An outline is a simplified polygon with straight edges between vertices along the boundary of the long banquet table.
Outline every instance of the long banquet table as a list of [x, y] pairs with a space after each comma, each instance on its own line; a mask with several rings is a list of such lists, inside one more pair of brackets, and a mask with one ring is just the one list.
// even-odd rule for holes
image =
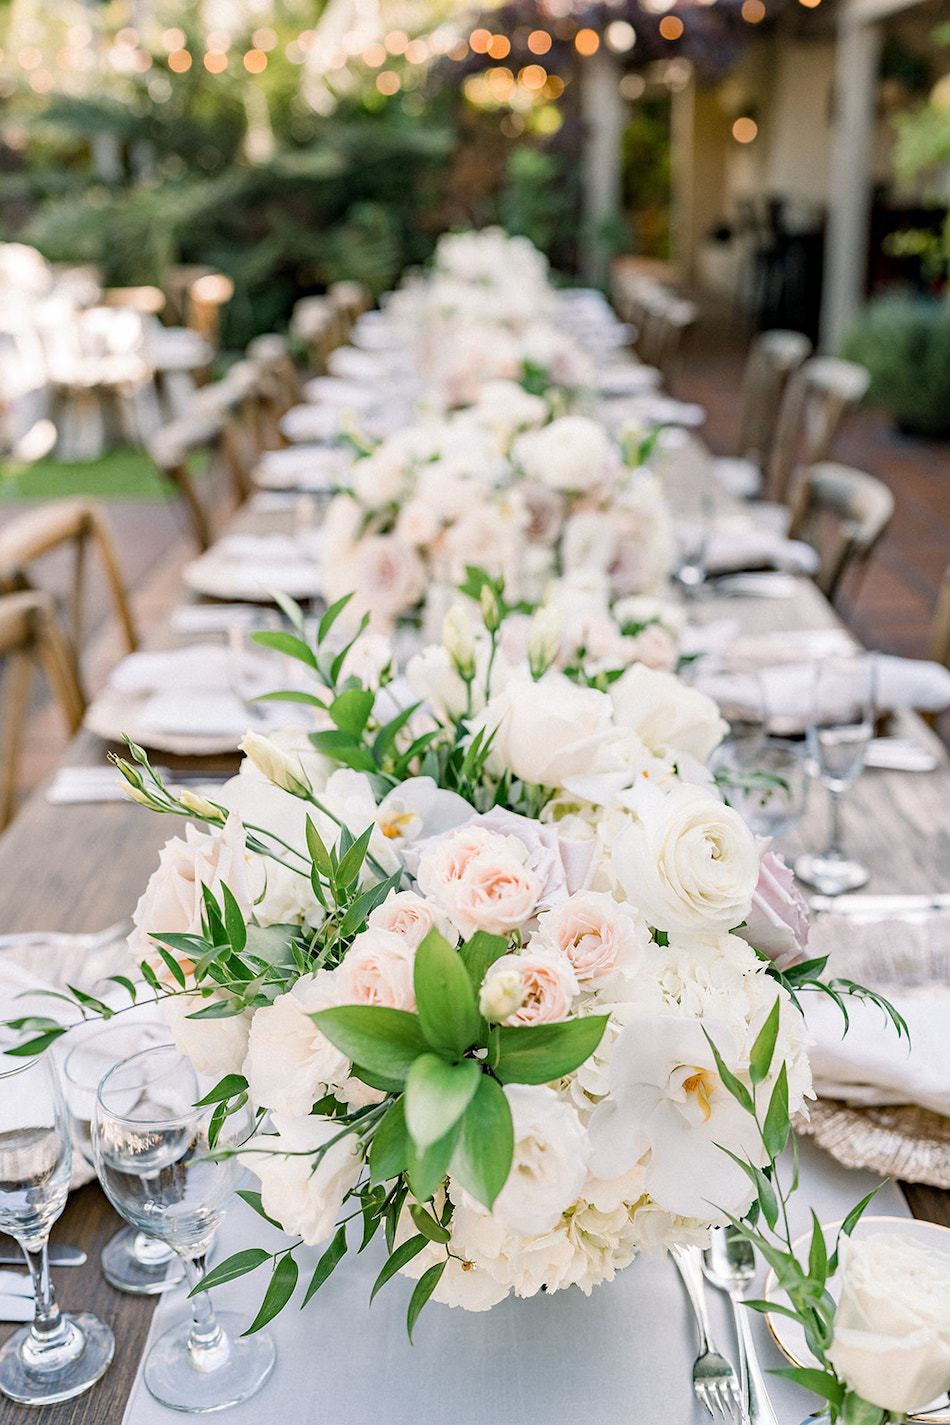
[[[235, 1420], [257, 1421], [283, 1410], [289, 1420], [351, 1425], [369, 1412], [392, 1425], [417, 1419], [425, 1425], [542, 1425], [573, 1421], [699, 1422], [704, 1416], [688, 1385], [692, 1337], [685, 1301], [666, 1259], [648, 1256], [585, 1302], [573, 1291], [529, 1302], [510, 1301], [482, 1317], [430, 1306], [420, 1321], [421, 1346], [407, 1356], [399, 1282], [387, 1287], [397, 1305], [384, 1304], [385, 1292], [368, 1314], [367, 1267], [353, 1274], [349, 1257], [338, 1270], [339, 1285], [287, 1324], [282, 1369], [259, 1397], [230, 1413]], [[185, 825], [174, 818], [154, 816], [131, 802], [52, 806], [40, 788], [0, 840], [0, 930], [96, 930], [130, 914], [167, 838]], [[106, 1284], [98, 1270], [98, 1253], [118, 1221], [95, 1183], [73, 1193], [52, 1237], [86, 1249], [88, 1265], [54, 1274], [62, 1306], [96, 1311], [113, 1326], [117, 1343], [115, 1363], [101, 1383], [73, 1401], [32, 1411], [0, 1398], [0, 1425], [31, 1419], [53, 1425], [146, 1425], [173, 1415], [149, 1400], [141, 1383], [133, 1390], [156, 1299], [121, 1295]], [[874, 868], [870, 889], [879, 892], [950, 892], [950, 763], [943, 748], [915, 718], [913, 734], [939, 751], [939, 766], [930, 774], [867, 770], [846, 796], [845, 817], [848, 845]], [[831, 627], [836, 617], [811, 583], [802, 579], [793, 599], [709, 598], [695, 603], [699, 618], [734, 617], [748, 633]], [[831, 1207], [860, 1198], [867, 1174], [848, 1174], [809, 1144], [803, 1151], [816, 1197]], [[950, 1227], [950, 1193], [912, 1185], [904, 1193], [914, 1215]], [[820, 844], [827, 824], [823, 794], [813, 788], [806, 820], [785, 850]], [[102, 762], [106, 747], [96, 736], [82, 731], [64, 756], [67, 762]], [[692, 441], [670, 478], [702, 478], [703, 448]], [[801, 1392], [782, 1417], [792, 1425], [813, 1407]], [[721, 1301], [713, 1302], [721, 1340], [732, 1340]], [[907, 1211], [891, 1186], [879, 1211]], [[262, 527], [263, 517], [244, 513], [242, 528]], [[572, 1368], [563, 1364], [564, 1353], [573, 1348], [578, 1357]], [[780, 1363], [763, 1330], [763, 1351]], [[615, 1364], [626, 1349], [626, 1378]], [[664, 1354], [663, 1340], [680, 1344]]]

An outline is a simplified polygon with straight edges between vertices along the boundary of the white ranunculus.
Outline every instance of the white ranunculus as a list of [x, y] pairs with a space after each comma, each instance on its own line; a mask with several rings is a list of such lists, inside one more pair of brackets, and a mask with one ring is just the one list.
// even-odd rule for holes
[[837, 1374], [864, 1399], [891, 1412], [918, 1413], [950, 1388], [950, 1256], [899, 1232], [883, 1232], [860, 1238], [841, 1236], [838, 1247], [842, 1288], [834, 1324], [834, 1336], [828, 1356]]
[[650, 924], [662, 930], [731, 929], [746, 920], [759, 874], [759, 860], [753, 836], [739, 815], [702, 787], [675, 783], [664, 789], [644, 787], [638, 801], [639, 819], [627, 825], [617, 836], [612, 849], [612, 867], [628, 901], [639, 908]]
[[494, 734], [490, 757], [527, 783], [558, 789], [572, 775], [590, 773], [614, 736], [609, 696], [596, 690], [578, 687], [562, 674], [551, 671], [538, 681], [513, 681], [487, 705], [483, 713], [472, 724], [473, 736], [481, 727]]
[[733, 1074], [741, 1071], [727, 1027], [718, 1022], [661, 1016], [640, 1018], [623, 1029], [612, 1052], [609, 1076], [610, 1094], [594, 1111], [588, 1129], [591, 1144], [590, 1169], [597, 1177], [608, 1180], [644, 1163], [646, 1192], [663, 1208], [678, 1215], [710, 1221], [724, 1221], [723, 1212], [742, 1216], [754, 1193], [748, 1177], [721, 1148], [761, 1165], [764, 1151], [755, 1121], [722, 1085], [705, 1029]]
[[356, 1134], [349, 1134], [329, 1148], [317, 1163], [310, 1155], [340, 1133], [340, 1126], [335, 1120], [311, 1116], [297, 1118], [274, 1112], [270, 1118], [276, 1133], [258, 1135], [251, 1140], [242, 1161], [260, 1177], [263, 1210], [278, 1222], [288, 1234], [301, 1236], [307, 1246], [320, 1243], [332, 1234], [344, 1199], [359, 1179], [363, 1160]]
[[659, 756], [683, 751], [703, 762], [728, 732], [728, 726], [712, 698], [687, 684], [673, 674], [638, 663], [629, 668], [609, 689], [616, 723], [635, 731], [648, 748]]
[[513, 458], [528, 478], [556, 490], [570, 493], [587, 491], [603, 482], [616, 453], [603, 426], [586, 416], [565, 416], [536, 431], [528, 432], [517, 438], [512, 447]]
[[134, 928], [127, 943], [136, 963], [147, 960], [162, 978], [170, 979], [169, 971], [158, 954], [150, 937], [166, 934], [200, 934], [204, 905], [203, 886], [207, 888], [220, 905], [223, 899], [222, 886], [227, 884], [246, 920], [253, 919], [254, 903], [264, 884], [263, 859], [247, 849], [244, 828], [233, 813], [223, 827], [205, 833], [190, 823], [186, 826], [185, 839], [172, 837], [161, 850], [159, 862], [133, 912]]
[[314, 975], [301, 976], [286, 994], [278, 996], [271, 1005], [258, 1009], [252, 1021], [246, 1058], [243, 1071], [248, 1080], [250, 1096], [255, 1105], [275, 1109], [292, 1117], [301, 1117], [309, 1113], [313, 1105], [327, 1090], [341, 1086], [349, 1075], [350, 1062], [318, 1029], [310, 1016], [315, 1012], [347, 1003], [334, 971], [320, 970]]

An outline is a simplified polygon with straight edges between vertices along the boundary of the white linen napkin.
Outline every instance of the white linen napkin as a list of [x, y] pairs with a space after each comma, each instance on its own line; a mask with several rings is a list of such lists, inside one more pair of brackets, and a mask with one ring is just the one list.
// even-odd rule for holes
[[801, 541], [790, 540], [771, 530], [760, 526], [747, 517], [737, 517], [718, 521], [708, 534], [704, 549], [704, 561], [708, 572], [715, 573], [762, 567], [769, 567], [811, 575], [817, 572], [819, 565], [819, 555], [811, 546]]
[[[780, 716], [782, 723], [800, 730], [804, 728], [810, 715], [814, 672], [813, 662], [761, 668], [757, 674], [699, 669], [694, 683], [721, 704], [761, 709]], [[878, 709], [887, 711], [908, 707], [927, 712], [938, 712], [950, 706], [950, 670], [931, 661], [906, 659], [880, 654], [878, 659], [875, 701]]]
[[111, 673], [108, 683], [117, 691], [128, 695], [145, 694], [172, 686], [179, 692], [197, 690], [222, 690], [228, 688], [231, 675], [231, 654], [229, 648], [219, 643], [201, 643], [175, 650], [135, 652], [124, 658]]
[[809, 1051], [816, 1091], [822, 1097], [839, 1099], [853, 1105], [914, 1104], [950, 1118], [950, 1037], [946, 1031], [950, 1018], [950, 984], [885, 989], [886, 996], [904, 1018], [910, 1030], [910, 1043], [886, 1022], [881, 1010], [871, 1004], [848, 1001], [850, 1028], [845, 1036], [841, 1013], [825, 995], [810, 994], [805, 998], [807, 1030], [814, 1043]]

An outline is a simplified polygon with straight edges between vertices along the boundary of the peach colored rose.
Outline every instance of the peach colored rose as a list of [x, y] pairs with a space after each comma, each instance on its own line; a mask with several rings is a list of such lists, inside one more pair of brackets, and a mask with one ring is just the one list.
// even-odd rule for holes
[[336, 983], [342, 1003], [384, 1006], [411, 1011], [416, 1008], [413, 984], [415, 949], [403, 936], [386, 929], [369, 928], [355, 938], [348, 953], [336, 972]]
[[578, 979], [568, 958], [559, 951], [532, 941], [521, 954], [504, 956], [490, 967], [486, 979], [507, 971], [514, 971], [521, 977], [523, 1002], [504, 1022], [510, 1025], [526, 1025], [562, 1021], [568, 1017], [573, 1000], [580, 990]]
[[580, 985], [595, 985], [620, 971], [633, 970], [642, 957], [649, 934], [645, 921], [635, 915], [630, 908], [620, 905], [611, 895], [601, 892], [589, 892], [576, 896], [566, 903], [539, 916], [538, 939], [570, 960]]
[[525, 864], [527, 852], [517, 839], [474, 827], [464, 827], [448, 836], [420, 859], [417, 874], [418, 888], [443, 911], [464, 937], [481, 929], [493, 934], [506, 934], [528, 920], [536, 907], [542, 888], [540, 877]]
[[367, 922], [368, 927], [393, 932], [402, 938], [415, 950], [431, 929], [436, 929], [448, 939], [454, 938], [451, 929], [445, 919], [436, 908], [415, 892], [406, 890], [390, 894], [384, 902], [370, 913]]

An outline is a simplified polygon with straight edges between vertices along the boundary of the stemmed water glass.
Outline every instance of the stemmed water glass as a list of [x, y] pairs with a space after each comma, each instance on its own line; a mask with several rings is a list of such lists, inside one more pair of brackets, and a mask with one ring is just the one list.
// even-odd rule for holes
[[796, 828], [804, 816], [807, 794], [807, 777], [803, 745], [790, 740], [763, 735], [740, 737], [724, 742], [710, 760], [710, 767], [715, 771], [728, 804], [738, 812], [755, 835], [779, 839]]
[[[206, 1254], [234, 1191], [247, 1175], [237, 1157], [211, 1158], [209, 1136], [212, 1107], [197, 1106], [201, 1093], [193, 1066], [175, 1047], [168, 1045], [147, 1049], [117, 1064], [100, 1083], [93, 1123], [93, 1147], [100, 1181], [112, 1205], [135, 1227], [169, 1244], [180, 1257], [192, 1290], [204, 1275]], [[254, 1394], [269, 1377], [275, 1358], [274, 1344], [265, 1332], [240, 1338], [248, 1323], [232, 1312], [215, 1313], [208, 1293], [200, 1292], [191, 1299], [193, 1319], [174, 1326], [160, 1338], [145, 1361], [144, 1380], [151, 1394], [162, 1403], [185, 1412], [206, 1412], [235, 1404]], [[244, 1108], [224, 1121], [217, 1147], [233, 1147], [246, 1139], [254, 1125], [250, 1109]]]
[[823, 785], [829, 790], [831, 805], [831, 831], [825, 851], [802, 855], [795, 863], [795, 874], [803, 881], [825, 895], [836, 895], [862, 887], [870, 877], [870, 869], [844, 851], [841, 811], [841, 798], [863, 769], [867, 746], [873, 736], [876, 660], [872, 653], [853, 658], [823, 660], [815, 669], [807, 737], [808, 752]]
[[[69, 1115], [73, 1146], [95, 1171], [91, 1126], [98, 1087], [105, 1074], [119, 1062], [138, 1050], [168, 1042], [168, 1026], [163, 1022], [144, 1023], [137, 1020], [81, 1035], [63, 1063], [63, 1083]], [[183, 1278], [183, 1267], [170, 1245], [127, 1225], [113, 1236], [102, 1250], [100, 1261], [103, 1276], [114, 1288], [134, 1294], [155, 1294], [165, 1291]]]
[[69, 1399], [88, 1389], [105, 1373], [113, 1358], [115, 1343], [110, 1328], [91, 1313], [63, 1314], [56, 1303], [49, 1273], [48, 1240], [50, 1229], [65, 1205], [70, 1183], [71, 1149], [66, 1107], [52, 1058], [47, 1054], [23, 1063], [0, 1056], [0, 1072], [0, 1228], [18, 1240], [29, 1266], [35, 1297], [35, 1321], [14, 1333], [0, 1349], [0, 1391], [21, 1404], [40, 1405]]

